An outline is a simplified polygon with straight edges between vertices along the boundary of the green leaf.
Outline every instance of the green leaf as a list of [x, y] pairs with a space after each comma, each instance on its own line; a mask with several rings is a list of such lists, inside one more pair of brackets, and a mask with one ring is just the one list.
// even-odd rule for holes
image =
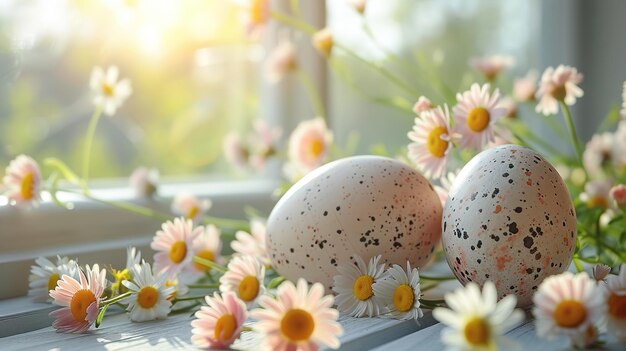
[[107, 304], [103, 306], [98, 315], [96, 319], [95, 324], [96, 328], [98, 328], [102, 322], [103, 319], [106, 311], [110, 305], [111, 304]]
[[268, 289], [272, 289], [276, 288], [286, 280], [286, 278], [282, 276], [278, 276], [270, 281], [267, 286]]
[[43, 161], [45, 165], [52, 168], [56, 170], [67, 180], [73, 183], [78, 184], [80, 183], [80, 178], [62, 161], [56, 158], [47, 158]]

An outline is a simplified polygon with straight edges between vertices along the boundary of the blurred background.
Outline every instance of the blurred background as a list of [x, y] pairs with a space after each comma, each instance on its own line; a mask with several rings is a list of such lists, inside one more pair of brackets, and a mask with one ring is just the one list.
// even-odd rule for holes
[[[263, 63], [279, 37], [290, 36], [302, 46], [311, 47], [307, 36], [271, 26], [263, 39], [248, 36], [241, 20], [241, 1], [211, 0], [88, 0], [0, 0], [0, 168], [4, 168], [17, 154], [26, 153], [39, 160], [52, 155], [64, 160], [75, 169], [79, 168], [85, 131], [93, 109], [88, 83], [93, 66], [119, 65], [121, 76], [131, 79], [134, 92], [114, 117], [101, 119], [97, 132], [91, 174], [100, 178], [127, 177], [136, 166], [157, 167], [163, 177], [185, 177], [193, 175], [232, 176], [232, 172], [223, 158], [222, 142], [230, 130], [248, 131], [257, 116], [284, 127], [286, 136], [297, 120], [313, 117], [310, 106], [293, 102], [289, 109], [274, 106], [291, 103], [297, 82], [287, 80], [275, 85], [264, 82]], [[437, 102], [443, 101], [433, 79], [439, 79], [456, 92], [480, 77], [467, 66], [472, 57], [494, 54], [510, 54], [517, 63], [497, 84], [510, 87], [514, 77], [522, 76], [532, 67], [540, 72], [547, 66], [562, 63], [577, 66], [584, 75], [585, 97], [574, 107], [579, 133], [587, 139], [611, 107], [620, 103], [621, 85], [626, 77], [624, 27], [621, 15], [626, 12], [626, 2], [616, 1], [591, 2], [587, 1], [491, 0], [473, 1], [451, 0], [369, 0], [364, 15], [357, 13], [349, 0], [331, 0], [324, 2], [302, 2], [304, 19], [315, 11], [332, 28], [336, 40], [368, 60], [376, 62], [404, 78], [415, 90]], [[318, 56], [313, 73], [328, 107], [329, 120], [340, 146], [358, 136], [357, 154], [384, 149], [393, 154], [405, 148], [414, 115], [373, 100], [402, 94], [360, 62], [338, 51], [329, 68]], [[272, 8], [289, 9], [298, 0], [272, 1]], [[522, 107], [532, 114], [532, 106]]]

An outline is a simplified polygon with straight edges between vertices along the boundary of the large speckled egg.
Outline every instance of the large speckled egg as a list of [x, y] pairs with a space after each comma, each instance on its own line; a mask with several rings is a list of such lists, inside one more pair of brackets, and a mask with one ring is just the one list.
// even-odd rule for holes
[[320, 282], [328, 289], [332, 286], [333, 276], [337, 274], [337, 265], [354, 263], [354, 255], [360, 255], [366, 262], [373, 256], [382, 255], [382, 262], [399, 264], [405, 267], [407, 259], [413, 266], [420, 267], [427, 263], [440, 239], [442, 207], [439, 198], [429, 182], [419, 172], [399, 161], [387, 158], [372, 156], [357, 156], [334, 161], [315, 170], [296, 183], [277, 203], [268, 220], [267, 227], [267, 244], [273, 267], [283, 276], [294, 281], [301, 277], [311, 282]]
[[472, 281], [481, 285], [489, 280], [495, 283], [500, 297], [510, 294], [518, 295], [518, 306], [529, 306], [533, 295], [544, 278], [565, 271], [571, 262], [576, 240], [576, 216], [568, 190], [560, 176], [551, 164], [534, 151], [517, 145], [504, 145], [481, 152], [465, 166], [455, 180], [444, 208], [442, 242], [446, 259], [454, 274], [464, 285]]

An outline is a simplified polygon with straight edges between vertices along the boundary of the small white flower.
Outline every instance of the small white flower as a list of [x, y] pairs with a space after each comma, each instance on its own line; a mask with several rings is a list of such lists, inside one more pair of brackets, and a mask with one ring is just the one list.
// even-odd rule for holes
[[585, 202], [589, 208], [597, 208], [608, 209], [614, 207], [610, 192], [613, 186], [612, 180], [608, 179], [602, 180], [594, 180], [586, 183], [584, 188], [584, 192], [579, 195], [581, 201]]
[[237, 254], [244, 255], [248, 255], [260, 259], [265, 266], [271, 265], [271, 261], [268, 252], [267, 254], [266, 235], [266, 224], [264, 220], [258, 219], [251, 219], [250, 224], [251, 234], [244, 231], [238, 231], [235, 235], [236, 239], [231, 242], [231, 247]]
[[453, 145], [451, 141], [452, 135], [449, 122], [450, 118], [447, 106], [443, 108], [439, 107], [422, 112], [419, 117], [415, 117], [415, 123], [412, 130], [407, 135], [411, 142], [408, 147], [408, 156], [423, 172], [426, 177], [431, 178], [438, 178], [445, 170], [448, 158]]
[[559, 101], [563, 101], [568, 105], [572, 105], [576, 102], [576, 98], [583, 97], [583, 90], [578, 86], [582, 81], [583, 75], [579, 73], [576, 68], [568, 66], [560, 65], [555, 69], [549, 66], [542, 75], [539, 88], [536, 94], [536, 96], [539, 101], [535, 109], [539, 113], [546, 115], [556, 114], [559, 109]]
[[289, 41], [285, 40], [276, 46], [268, 58], [266, 65], [266, 74], [267, 78], [270, 83], [276, 83], [289, 73], [295, 71], [297, 68], [297, 59], [295, 46]]
[[474, 58], [470, 60], [470, 64], [473, 68], [481, 73], [489, 81], [494, 80], [498, 75], [501, 72], [505, 69], [512, 67], [516, 63], [512, 56], [504, 55], [492, 55], [479, 58]]
[[534, 100], [535, 98], [537, 79], [537, 72], [534, 70], [530, 70], [525, 77], [515, 79], [514, 83], [513, 94], [516, 101], [522, 102]]
[[174, 287], [165, 287], [165, 283], [167, 278], [165, 274], [154, 276], [151, 267], [149, 263], [144, 262], [140, 265], [135, 265], [132, 270], [133, 281], [124, 281], [123, 284], [131, 291], [131, 295], [121, 300], [120, 302], [128, 305], [127, 309], [130, 313], [130, 319], [135, 322], [141, 322], [166, 318], [170, 311], [171, 303], [167, 298], [174, 291]]
[[235, 292], [239, 298], [245, 302], [249, 308], [253, 307], [257, 299], [265, 293], [265, 286], [263, 285], [265, 276], [265, 266], [257, 259], [250, 256], [235, 256], [229, 263], [227, 267], [228, 271], [220, 278], [220, 291], [223, 293], [230, 291]]
[[76, 261], [71, 260], [67, 257], [63, 257], [57, 256], [56, 264], [44, 257], [38, 257], [35, 261], [37, 265], [31, 266], [29, 280], [29, 290], [28, 295], [32, 297], [34, 301], [43, 302], [51, 300], [49, 293], [50, 291], [55, 289], [59, 280], [60, 280], [63, 275], [67, 275], [75, 279], [78, 279], [78, 267]]
[[140, 197], [149, 197], [156, 193], [159, 179], [159, 173], [157, 169], [153, 168], [149, 169], [145, 167], [139, 167], [133, 171], [129, 179], [130, 185], [134, 190], [136, 195]]
[[475, 83], [471, 86], [470, 90], [460, 93], [456, 96], [458, 103], [453, 110], [455, 118], [455, 132], [461, 134], [461, 145], [476, 150], [480, 150], [490, 142], [494, 141], [494, 129], [493, 127], [498, 120], [505, 115], [506, 110], [499, 106], [500, 94], [497, 88], [491, 95], [489, 83], [481, 86]]
[[336, 294], [335, 301], [339, 311], [355, 317], [361, 317], [366, 315], [370, 317], [379, 315], [382, 309], [377, 298], [374, 294], [372, 285], [379, 280], [384, 277], [385, 264], [379, 264], [382, 255], [372, 257], [367, 265], [360, 256], [355, 255], [355, 263], [350, 262], [337, 268], [339, 275], [333, 276], [334, 283], [332, 289]]
[[597, 287], [596, 282], [583, 272], [575, 275], [570, 272], [566, 272], [559, 275], [550, 276], [543, 281], [533, 298], [534, 305], [533, 314], [536, 319], [536, 333], [541, 337], [551, 338], [557, 335], [566, 335], [573, 341], [588, 330], [590, 326], [597, 325], [602, 319], [605, 312], [604, 296]]
[[40, 170], [37, 162], [30, 157], [25, 155], [20, 155], [11, 161], [6, 169], [3, 179], [3, 184], [6, 188], [6, 193], [12, 204], [23, 205], [30, 204], [35, 205], [41, 200], [41, 186], [42, 179]]
[[100, 67], [94, 67], [91, 74], [90, 82], [90, 86], [94, 95], [93, 104], [102, 108], [104, 113], [110, 116], [114, 115], [116, 111], [131, 94], [132, 90], [129, 79], [125, 79], [118, 81], [119, 71], [116, 66], [111, 66], [105, 71]]
[[373, 284], [373, 288], [375, 296], [385, 303], [388, 311], [393, 318], [406, 320], [411, 319], [417, 319], [422, 317], [423, 313], [420, 307], [420, 303], [419, 299], [421, 294], [419, 273], [417, 268], [411, 269], [410, 262], [407, 261], [407, 268], [406, 272], [397, 264], [389, 268], [384, 278]]
[[626, 343], [626, 264], [621, 264], [619, 275], [609, 275], [606, 280], [605, 288], [606, 292], [605, 297], [608, 310], [607, 317], [607, 331], [611, 334], [618, 338], [621, 342]]
[[418, 100], [414, 105], [412, 109], [415, 114], [419, 116], [424, 112], [434, 108], [433, 104], [431, 102], [428, 98], [424, 96], [420, 96]]
[[515, 307], [517, 298], [513, 295], [508, 295], [498, 302], [496, 287], [491, 281], [487, 281], [483, 287], [482, 294], [477, 284], [472, 282], [465, 286], [445, 295], [446, 304], [452, 309], [442, 308], [434, 308], [433, 317], [449, 327], [442, 331], [442, 340], [449, 350], [510, 350], [516, 345], [504, 336], [506, 332], [519, 324], [524, 318], [523, 312]]
[[212, 202], [207, 199], [203, 200], [197, 199], [194, 195], [187, 193], [180, 193], [175, 196], [171, 206], [171, 210], [175, 215], [179, 215], [191, 220], [195, 223], [199, 222], [203, 214], [207, 212], [211, 208]]
[[605, 172], [604, 171], [605, 167], [612, 165], [613, 154], [614, 134], [606, 132], [608, 133], [595, 134], [586, 145], [583, 154], [583, 164], [588, 173], [593, 177], [603, 177]]
[[290, 135], [288, 149], [289, 161], [299, 166], [307, 171], [313, 170], [322, 164], [329, 151], [330, 146], [333, 140], [332, 132], [328, 129], [325, 120], [320, 117], [304, 121], [299, 124]]

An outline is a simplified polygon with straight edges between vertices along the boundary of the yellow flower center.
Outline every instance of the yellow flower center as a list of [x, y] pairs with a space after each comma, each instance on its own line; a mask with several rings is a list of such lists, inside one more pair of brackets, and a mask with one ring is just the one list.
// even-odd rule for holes
[[554, 87], [550, 94], [551, 96], [560, 101], [564, 100], [566, 96], [566, 89], [564, 85], [559, 85], [561, 86]]
[[464, 335], [467, 341], [471, 344], [476, 346], [481, 345], [487, 345], [490, 339], [490, 335], [491, 331], [489, 326], [483, 318], [476, 317], [472, 319], [465, 325], [464, 330]]
[[220, 317], [217, 321], [215, 326], [214, 335], [215, 340], [227, 340], [231, 338], [237, 328], [237, 322], [235, 317], [231, 314], [227, 314]]
[[441, 139], [441, 135], [449, 133], [446, 127], [439, 126], [432, 129], [429, 134], [427, 138], [427, 144], [429, 152], [434, 156], [441, 158], [443, 157], [445, 153], [448, 148], [449, 142]]
[[114, 96], [115, 91], [113, 86], [107, 83], [104, 83], [102, 86], [102, 93], [107, 96], [110, 97]]
[[622, 319], [622, 320], [626, 319], [626, 295], [622, 296], [612, 293], [608, 300], [608, 311], [611, 316], [617, 319]]
[[192, 219], [196, 217], [200, 211], [200, 210], [197, 206], [193, 206], [188, 212], [186, 216], [187, 219]]
[[[196, 253], [196, 256], [201, 257], [199, 258], [205, 259], [210, 261], [214, 261], [215, 257], [214, 253], [210, 250], [203, 250]], [[210, 270], [210, 267], [207, 266], [199, 263], [194, 263], [195, 268], [201, 271], [202, 271], [206, 272]]]
[[359, 300], [364, 301], [368, 300], [373, 294], [372, 285], [374, 281], [373, 277], [366, 275], [362, 275], [357, 278], [354, 284], [353, 289], [354, 296]]
[[246, 275], [241, 281], [238, 288], [238, 297], [247, 302], [253, 301], [257, 297], [259, 290], [259, 282], [256, 277], [251, 275]]
[[313, 40], [313, 44], [316, 49], [323, 55], [327, 57], [330, 56], [334, 43], [333, 39], [331, 35], [327, 35], [323, 32], [319, 32], [314, 35]]
[[406, 312], [410, 310], [413, 306], [414, 302], [414, 291], [412, 287], [406, 284], [402, 284], [397, 287], [394, 292], [393, 299], [393, 303], [397, 310], [401, 312]]
[[285, 313], [285, 314], [281, 321], [280, 330], [283, 336], [292, 341], [297, 341], [308, 340], [313, 333], [315, 325], [314, 319], [310, 313], [301, 309], [291, 309]]
[[325, 149], [325, 145], [323, 140], [317, 138], [312, 140], [311, 141], [308, 148], [309, 154], [312, 159], [316, 159], [320, 157], [324, 151]]
[[175, 263], [179, 263], [183, 261], [185, 258], [187, 254], [187, 246], [185, 242], [183, 241], [177, 241], [171, 246], [169, 256], [171, 261]]
[[[172, 286], [176, 287], [178, 282], [174, 281], [166, 281], [164, 285], [166, 286], [164, 287], [172, 287]], [[168, 300], [172, 300], [176, 298], [177, 294], [177, 291], [175, 287], [175, 289], [167, 298]]]
[[34, 175], [32, 172], [28, 172], [22, 179], [20, 186], [20, 193], [22, 198], [26, 200], [31, 200], [34, 196], [34, 186], [35, 188], [34, 179]]
[[608, 202], [605, 197], [599, 196], [594, 196], [587, 201], [587, 207], [590, 208], [598, 208], [607, 209], [608, 207]]
[[56, 288], [58, 280], [60, 279], [60, 275], [58, 273], [55, 273], [51, 274], [48, 280], [48, 284], [47, 285], [48, 291], [53, 290]]
[[152, 286], [145, 286], [138, 292], [137, 297], [137, 303], [143, 308], [148, 309], [153, 307], [157, 304], [159, 297], [159, 293], [157, 289]]
[[252, 24], [256, 25], [264, 23], [266, 19], [266, 12], [267, 0], [252, 0], [250, 8], [250, 20]]
[[467, 124], [470, 129], [475, 132], [480, 132], [487, 128], [490, 121], [490, 114], [488, 110], [482, 107], [477, 107], [472, 109], [468, 115]]
[[564, 300], [558, 304], [554, 312], [554, 318], [557, 324], [562, 327], [571, 328], [579, 326], [586, 318], [587, 314], [586, 308], [584, 306], [581, 302], [574, 300]]
[[70, 310], [75, 321], [78, 322], [84, 322], [86, 317], [88, 308], [92, 303], [96, 302], [96, 298], [92, 291], [88, 289], [81, 289], [76, 292], [73, 296], [70, 303]]

